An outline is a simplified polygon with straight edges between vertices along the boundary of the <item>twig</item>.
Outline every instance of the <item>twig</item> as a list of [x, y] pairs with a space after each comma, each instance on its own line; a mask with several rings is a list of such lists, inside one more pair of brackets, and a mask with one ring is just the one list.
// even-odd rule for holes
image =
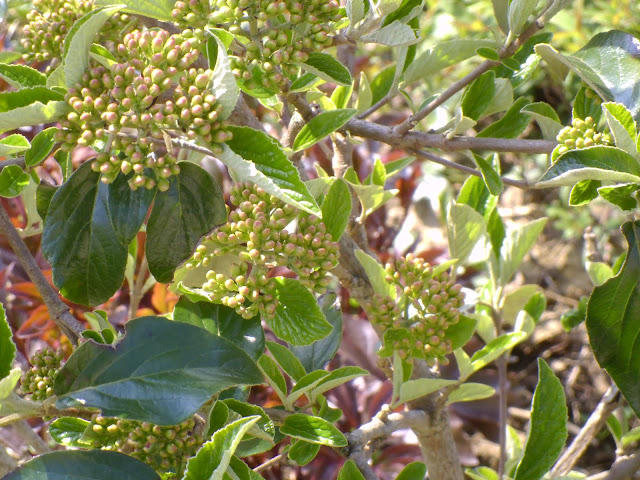
[[41, 295], [51, 317], [67, 336], [72, 344], [76, 345], [81, 334], [84, 329], [82, 325], [76, 318], [71, 315], [69, 307], [60, 299], [58, 294], [48, 282], [17, 230], [11, 221], [4, 207], [0, 207], [0, 233], [6, 236], [11, 247], [23, 268]]
[[280, 462], [285, 460], [287, 458], [287, 454], [283, 453], [276, 456], [267, 461], [253, 469], [254, 472], [258, 473], [262, 471], [270, 468]]
[[25, 420], [21, 420], [12, 425], [28, 446], [32, 448], [35, 454], [39, 455], [50, 452], [51, 448], [47, 444], [33, 429]]
[[608, 472], [603, 472], [590, 476], [585, 480], [625, 480], [627, 479], [640, 468], [640, 452], [636, 452], [632, 454], [618, 457]]
[[353, 460], [357, 467], [360, 471], [365, 479], [366, 480], [378, 480], [378, 477], [372, 468], [369, 464], [367, 457], [362, 448], [360, 448], [353, 451], [349, 456], [350, 459]]
[[129, 319], [133, 318], [144, 295], [143, 289], [145, 282], [145, 277], [148, 271], [148, 265], [146, 255], [142, 259], [140, 266], [138, 270], [138, 275], [135, 282], [130, 291], [129, 314]]
[[[456, 82], [416, 113], [408, 118], [394, 129], [396, 133], [403, 134], [409, 131], [419, 122], [454, 95], [490, 69], [500, 65], [500, 61], [486, 60], [464, 77]], [[536, 20], [530, 24], [528, 28], [519, 35], [517, 39], [501, 49], [499, 55], [501, 60], [509, 57], [514, 54], [517, 50], [539, 30], [545, 25], [542, 21]]]
[[550, 476], [562, 476], [568, 474], [600, 430], [605, 426], [607, 418], [617, 408], [619, 396], [619, 389], [613, 384], [603, 396], [596, 408], [571, 444], [560, 457], [550, 472]]
[[389, 93], [384, 96], [377, 102], [368, 109], [362, 113], [357, 116], [358, 119], [364, 119], [366, 118], [386, 104], [391, 100], [393, 96]]
[[24, 169], [26, 168], [26, 165], [24, 156], [20, 156], [22, 157], [18, 157], [11, 159], [7, 159], [0, 161], [0, 170], [2, 169], [6, 166], [13, 165], [17, 165]]
[[[482, 177], [482, 173], [473, 168], [450, 161], [428, 152], [420, 151], [413, 151], [418, 156], [447, 167], [453, 168], [478, 177]], [[530, 188], [530, 185], [525, 181], [512, 179], [505, 177], [501, 177], [505, 184], [517, 187], [525, 190]]]

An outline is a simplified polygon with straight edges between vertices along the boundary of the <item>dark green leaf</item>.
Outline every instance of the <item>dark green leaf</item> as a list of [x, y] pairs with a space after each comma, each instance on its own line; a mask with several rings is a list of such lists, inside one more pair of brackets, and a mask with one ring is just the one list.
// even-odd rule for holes
[[598, 180], [583, 180], [574, 185], [571, 191], [569, 199], [569, 205], [574, 206], [579, 206], [587, 204], [598, 197], [598, 189], [602, 184], [602, 182]]
[[561, 320], [562, 325], [565, 330], [568, 331], [584, 322], [586, 318], [587, 310], [588, 297], [581, 297], [578, 307], [569, 311], [562, 315]]
[[405, 467], [400, 473], [396, 479], [397, 480], [423, 480], [426, 474], [427, 469], [425, 464], [421, 462], [412, 462]]
[[229, 149], [229, 154], [223, 153], [220, 158], [231, 170], [237, 181], [250, 181], [285, 202], [319, 216], [320, 209], [304, 183], [300, 178], [298, 170], [287, 157], [279, 143], [271, 135], [246, 127], [229, 127], [234, 138], [226, 143]]
[[353, 380], [356, 378], [369, 375], [369, 372], [359, 367], [353, 366], [347, 366], [345, 367], [341, 367], [331, 371], [327, 376], [323, 377], [321, 381], [314, 387], [311, 393], [314, 398], [338, 386]]
[[341, 310], [335, 303], [336, 297], [333, 293], [320, 296], [319, 303], [327, 321], [331, 324], [332, 330], [330, 334], [324, 338], [306, 346], [292, 346], [291, 350], [300, 361], [308, 373], [317, 370], [323, 369], [336, 353], [342, 339], [342, 333], [343, 319]]
[[463, 97], [461, 106], [464, 116], [477, 121], [489, 106], [493, 99], [495, 91], [495, 72], [489, 71], [478, 77], [466, 90]]
[[308, 345], [327, 336], [333, 329], [325, 318], [314, 296], [309, 290], [296, 280], [288, 278], [279, 277], [274, 279], [276, 286], [274, 294], [278, 301], [274, 318], [265, 320], [276, 336], [293, 345]]
[[394, 82], [396, 67], [392, 65], [384, 69], [375, 76], [370, 85], [372, 96], [372, 105], [374, 105], [388, 94]]
[[90, 422], [81, 418], [71, 417], [60, 417], [53, 421], [49, 426], [49, 433], [54, 440], [59, 444], [71, 447], [82, 447], [87, 448], [86, 444], [80, 441], [83, 436], [86, 429]]
[[89, 451], [58, 451], [41, 455], [27, 462], [4, 478], [4, 480], [109, 480], [116, 478], [120, 480], [160, 480], [158, 474], [149, 466], [134, 458], [118, 452], [97, 450]]
[[302, 440], [323, 445], [334, 447], [342, 447], [347, 445], [347, 441], [343, 434], [333, 425], [320, 417], [316, 417], [299, 413], [288, 415], [280, 429], [283, 434]]
[[195, 413], [208, 400], [223, 389], [242, 384], [256, 384], [262, 382], [262, 374], [248, 355], [232, 343], [199, 327], [151, 316], [135, 319], [127, 323], [127, 333], [115, 347], [86, 342], [75, 351], [56, 378], [55, 391], [59, 397], [57, 404], [59, 408], [78, 406], [100, 408], [104, 416], [121, 416], [159, 424], [170, 425], [178, 424]]
[[636, 209], [638, 205], [635, 194], [640, 188], [640, 184], [632, 183], [633, 184], [628, 184], [613, 186], [600, 187], [598, 190], [599, 195], [606, 200], [622, 209], [624, 211], [631, 211]]
[[452, 351], [463, 346], [470, 340], [474, 333], [476, 324], [476, 320], [473, 319], [464, 315], [461, 315], [459, 321], [455, 324], [449, 326], [445, 332], [446, 338], [450, 340], [452, 344]]
[[9, 165], [4, 167], [0, 173], [0, 197], [12, 198], [18, 196], [29, 184], [30, 180], [30, 176], [26, 173], [17, 165]]
[[69, 177], [73, 174], [73, 164], [70, 153], [59, 149], [54, 155], [54, 159], [57, 161], [60, 166], [63, 182], [66, 182]]
[[12, 339], [12, 332], [7, 320], [3, 306], [0, 302], [0, 380], [8, 376], [11, 370], [12, 365], [15, 358], [16, 347]]
[[530, 122], [530, 116], [521, 112], [522, 108], [530, 103], [526, 98], [522, 97], [517, 100], [513, 104], [500, 120], [492, 124], [476, 135], [479, 137], [506, 138], [515, 138], [523, 132]]
[[486, 229], [488, 234], [492, 249], [496, 259], [500, 260], [501, 254], [500, 254], [503, 243], [506, 236], [506, 232], [504, 224], [496, 206], [491, 211], [488, 217]]
[[40, 132], [33, 138], [30, 149], [25, 152], [25, 162], [27, 166], [32, 167], [37, 165], [44, 161], [50, 154], [56, 142], [55, 142], [54, 137], [58, 130], [56, 127], [50, 127]]
[[304, 125], [294, 140], [293, 149], [299, 151], [308, 148], [343, 126], [357, 113], [357, 109], [337, 109], [321, 113]]
[[215, 403], [209, 415], [209, 428], [207, 436], [210, 437], [218, 430], [224, 427], [227, 423], [229, 416], [229, 409], [224, 401], [217, 400]]
[[275, 342], [267, 341], [266, 344], [269, 351], [282, 369], [286, 373], [295, 381], [299, 380], [307, 374], [303, 366], [294, 354], [286, 347]]
[[491, 163], [482, 157], [474, 154], [474, 158], [482, 174], [483, 179], [489, 191], [493, 195], [500, 195], [504, 189], [504, 185], [502, 179]]
[[476, 50], [476, 54], [486, 59], [494, 61], [500, 61], [500, 57], [498, 52], [494, 49], [486, 47], [481, 47]]
[[272, 388], [283, 402], [287, 396], [287, 388], [286, 381], [279, 368], [275, 360], [266, 354], [263, 354], [258, 363], [267, 382]]
[[584, 180], [620, 181], [625, 182], [640, 182], [640, 163], [632, 156], [618, 148], [606, 146], [595, 146], [577, 150], [571, 150], [559, 156], [555, 163], [548, 169], [537, 184], [546, 187], [565, 185], [573, 185], [578, 182]]
[[537, 322], [546, 309], [547, 303], [546, 298], [543, 292], [536, 292], [530, 299], [525, 306], [524, 310]]
[[312, 52], [309, 56], [306, 62], [299, 64], [302, 68], [322, 79], [342, 85], [347, 86], [352, 83], [352, 79], [348, 69], [333, 56], [329, 54], [318, 52]]
[[182, 480], [220, 479], [229, 466], [234, 453], [243, 437], [248, 431], [260, 418], [259, 415], [238, 420], [217, 431], [211, 440], [203, 445], [198, 452], [195, 457], [190, 458], [187, 465], [187, 470]]
[[322, 216], [324, 224], [327, 228], [327, 232], [331, 234], [334, 241], [338, 241], [347, 227], [351, 213], [352, 201], [351, 193], [345, 181], [339, 178], [331, 186], [322, 204]]
[[491, 196], [485, 182], [481, 178], [474, 176], [469, 176], [465, 181], [460, 191], [456, 203], [468, 205], [482, 215], [484, 215], [486, 209]]
[[17, 91], [4, 92], [0, 93], [0, 113], [6, 113], [19, 108], [27, 106], [36, 102], [40, 102], [44, 104], [53, 101], [63, 101], [65, 96], [60, 93], [41, 86], [38, 87], [24, 88]]
[[258, 316], [251, 319], [245, 319], [236, 313], [234, 309], [218, 304], [203, 302], [193, 302], [182, 296], [173, 310], [173, 320], [201, 327], [232, 342], [243, 350], [253, 359], [257, 361], [264, 351], [265, 344], [264, 331]]
[[626, 222], [621, 228], [628, 242], [628, 250], [625, 262], [619, 274], [593, 290], [588, 303], [586, 323], [592, 349], [598, 362], [609, 374], [615, 382], [636, 414], [640, 413], [640, 381], [638, 374], [640, 367], [640, 352], [636, 340], [640, 331], [640, 319], [638, 315], [640, 308], [640, 222]]
[[0, 78], [4, 79], [7, 83], [17, 89], [27, 87], [46, 86], [46, 76], [42, 73], [30, 67], [23, 65], [14, 65], [0, 64]]
[[127, 247], [139, 229], [151, 199], [150, 194], [142, 189], [134, 192], [121, 185], [127, 181], [120, 177], [111, 185], [106, 185], [99, 181], [100, 174], [91, 170], [90, 161], [80, 167], [54, 194], [47, 212], [42, 241], [42, 252], [52, 266], [54, 283], [65, 297], [77, 303], [88, 305], [96, 305], [104, 302], [119, 288], [123, 281], [127, 257]]
[[538, 357], [538, 364], [539, 378], [532, 403], [531, 422], [529, 433], [522, 458], [519, 463], [515, 475], [515, 480], [540, 480], [554, 464], [563, 449], [567, 436], [567, 409], [563, 386], [551, 369], [542, 359]]
[[171, 177], [169, 190], [165, 192], [158, 192], [147, 226], [146, 254], [151, 272], [158, 282], [166, 283], [170, 282], [178, 265], [192, 254], [201, 237], [226, 221], [227, 217], [224, 199], [219, 187], [210, 174], [197, 165], [189, 162], [179, 162], [181, 170], [179, 175]]
[[290, 88], [290, 91], [295, 92], [307, 91], [317, 84], [323, 81], [312, 73], [306, 72], [293, 81]]
[[[263, 480], [263, 477], [258, 473], [253, 471], [249, 466], [236, 456], [232, 456], [228, 470], [228, 471], [232, 471], [237, 478], [236, 480]], [[231, 480], [231, 477], [226, 474], [224, 480]]]
[[43, 181], [37, 186], [36, 195], [36, 203], [38, 214], [44, 222], [47, 216], [50, 203], [55, 193], [59, 187], [54, 186], [47, 183]]
[[365, 480], [365, 478], [360, 471], [353, 460], [347, 460], [341, 469], [338, 476], [337, 480]]
[[320, 449], [321, 445], [314, 443], [307, 442], [302, 440], [297, 440], [291, 447], [289, 451], [288, 457], [299, 465], [302, 466], [306, 465], [315, 458]]

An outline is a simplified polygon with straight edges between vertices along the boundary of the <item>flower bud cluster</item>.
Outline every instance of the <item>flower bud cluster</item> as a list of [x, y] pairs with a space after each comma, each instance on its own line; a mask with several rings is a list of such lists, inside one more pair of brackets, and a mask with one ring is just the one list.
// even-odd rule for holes
[[558, 148], [558, 155], [565, 153], [570, 150], [576, 149], [580, 149], [597, 145], [614, 145], [612, 137], [607, 131], [603, 132], [598, 132], [596, 128], [595, 121], [591, 116], [584, 119], [574, 118], [571, 126], [564, 127], [557, 135], [557, 141], [561, 144]]
[[[207, 282], [201, 287], [209, 294], [212, 301], [223, 304], [234, 309], [245, 318], [251, 318], [258, 314], [272, 319], [278, 304], [274, 291], [276, 286], [271, 271], [278, 267], [286, 267], [297, 275], [300, 282], [309, 289], [322, 294], [331, 280], [328, 274], [338, 263], [338, 246], [322, 221], [314, 215], [303, 213], [252, 184], [240, 182], [232, 188], [230, 200], [237, 208], [229, 212], [229, 221], [204, 239], [186, 265], [187, 270], [201, 268], [206, 271]], [[231, 267], [217, 268], [218, 260], [226, 255], [233, 260]], [[297, 218], [296, 231], [290, 231], [286, 228]]]
[[170, 35], [166, 30], [136, 30], [125, 35], [122, 42], [115, 48], [118, 61], [108, 69], [103, 66], [91, 66], [76, 85], [68, 90], [65, 98], [72, 110], [61, 124], [56, 140], [62, 142], [62, 149], [71, 150], [77, 146], [90, 145], [99, 139], [109, 147], [92, 162], [92, 169], [101, 172], [102, 182], [111, 183], [120, 172], [127, 174], [134, 172], [129, 181], [131, 188], [158, 186], [161, 191], [169, 189], [168, 177], [180, 173], [176, 158], [171, 152], [161, 153], [159, 145], [163, 146], [164, 130], [181, 131], [191, 140], [199, 136], [215, 151], [221, 150], [220, 143], [230, 139], [231, 135], [219, 117], [222, 107], [210, 90], [212, 70], [189, 68], [198, 57], [200, 41], [189, 29], [185, 34]]
[[343, 18], [339, 12], [339, 2], [335, 0], [310, 0], [302, 2], [297, 0], [261, 1], [239, 0], [213, 0], [211, 5], [209, 1], [197, 0], [178, 0], [172, 13], [175, 22], [182, 27], [190, 27], [200, 31], [206, 26], [223, 26], [233, 35], [246, 37], [247, 41], [243, 55], [231, 58], [232, 71], [237, 78], [245, 82], [246, 88], [253, 89], [260, 85], [266, 88], [281, 88], [286, 81], [286, 76], [295, 75], [298, 71], [297, 63], [307, 61], [309, 53], [329, 47], [334, 42], [330, 34], [335, 30], [331, 24]]
[[149, 465], [161, 474], [180, 471], [187, 461], [203, 443], [204, 437], [196, 431], [196, 421], [192, 418], [188, 419], [178, 425], [170, 426], [157, 425], [147, 422], [107, 417], [96, 414], [92, 418], [90, 423], [83, 437], [94, 448], [117, 451], [133, 457]]
[[398, 300], [377, 294], [363, 306], [373, 324], [384, 331], [384, 344], [381, 354], [390, 355], [395, 349], [402, 358], [416, 357], [432, 362], [437, 360], [446, 361], [445, 356], [452, 351], [451, 340], [447, 338], [447, 329], [458, 322], [460, 318], [459, 308], [463, 305], [464, 295], [461, 291], [461, 285], [455, 283], [448, 272], [435, 272], [427, 262], [410, 254], [406, 257], [398, 259], [394, 264], [386, 264], [386, 281], [396, 287], [401, 293]]
[[62, 350], [60, 349], [54, 351], [51, 347], [37, 352], [29, 359], [32, 366], [29, 370], [23, 373], [21, 380], [21, 391], [32, 400], [37, 401], [42, 401], [54, 395], [53, 387], [56, 376], [61, 367], [61, 363], [64, 357]]
[[[93, 9], [93, 0], [33, 0], [34, 9], [28, 12], [26, 16], [28, 23], [23, 27], [21, 43], [25, 51], [23, 58], [27, 61], [33, 60], [42, 62], [49, 61], [47, 72], [52, 71], [60, 64], [63, 52], [65, 36], [69, 33], [73, 24], [81, 17]], [[117, 13], [110, 18], [102, 29], [98, 43], [105, 44], [125, 28], [130, 28], [134, 22], [129, 15]]]

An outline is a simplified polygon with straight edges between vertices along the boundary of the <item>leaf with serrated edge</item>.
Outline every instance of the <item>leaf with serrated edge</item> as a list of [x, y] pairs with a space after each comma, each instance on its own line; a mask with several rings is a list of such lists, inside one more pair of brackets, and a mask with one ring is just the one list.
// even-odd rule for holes
[[296, 168], [286, 156], [281, 147], [276, 140], [264, 133], [247, 127], [229, 127], [234, 136], [232, 140], [222, 145], [224, 151], [216, 157], [228, 166], [235, 181], [240, 182], [244, 181], [253, 183], [272, 195], [289, 204], [316, 215], [321, 215], [320, 209], [302, 181]]
[[530, 429], [523, 455], [518, 465], [515, 475], [515, 480], [540, 480], [554, 464], [563, 449], [567, 436], [567, 409], [563, 386], [551, 369], [542, 359], [538, 357], [538, 367], [539, 377], [532, 403]]
[[225, 473], [240, 442], [249, 429], [260, 420], [260, 416], [251, 416], [236, 421], [217, 431], [211, 440], [207, 442], [200, 448], [195, 456], [189, 459], [183, 480], [223, 480]]
[[360, 38], [361, 41], [367, 43], [374, 43], [394, 47], [405, 46], [414, 44], [419, 40], [414, 31], [409, 25], [398, 20], [395, 21], [383, 27], [382, 28]]
[[327, 421], [322, 418], [298, 413], [287, 416], [280, 429], [281, 433], [295, 438], [313, 443], [335, 447], [345, 447], [348, 443], [345, 437], [337, 428]]
[[325, 378], [329, 376], [329, 372], [322, 370], [317, 370], [306, 375], [296, 383], [287, 399], [290, 404], [293, 404], [297, 399], [306, 394], [311, 390]]
[[56, 121], [68, 112], [70, 108], [67, 102], [63, 101], [50, 101], [45, 104], [39, 101], [36, 101], [27, 105], [14, 108], [8, 111], [0, 111], [0, 133], [23, 127], [50, 123]]
[[37, 70], [25, 65], [14, 65], [0, 64], [0, 78], [4, 79], [8, 84], [17, 89], [25, 87], [46, 86], [46, 76]]
[[[126, 335], [115, 347], [86, 342], [75, 351], [56, 378], [54, 389], [58, 396], [57, 407], [62, 408], [82, 406], [100, 408], [104, 416], [122, 416], [164, 425], [175, 425], [190, 417], [215, 393], [233, 386], [262, 383], [262, 375], [255, 364], [246, 353], [232, 343], [201, 328], [160, 317], [149, 316], [135, 319], [127, 323]], [[182, 344], [176, 344], [176, 338], [180, 338]]]

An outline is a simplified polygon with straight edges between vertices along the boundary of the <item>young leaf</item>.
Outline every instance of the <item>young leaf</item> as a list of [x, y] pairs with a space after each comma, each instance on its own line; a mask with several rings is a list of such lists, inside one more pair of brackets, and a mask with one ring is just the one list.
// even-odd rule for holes
[[352, 84], [352, 79], [348, 69], [333, 56], [329, 54], [318, 52], [312, 52], [309, 56], [306, 62], [298, 64], [305, 70], [324, 80], [341, 85], [348, 86]]
[[0, 197], [11, 198], [18, 196], [30, 184], [31, 177], [26, 173], [17, 165], [7, 165], [0, 172]]
[[110, 6], [96, 8], [90, 11], [74, 23], [64, 40], [63, 67], [65, 80], [65, 84], [69, 89], [82, 79], [81, 78], [87, 69], [89, 64], [89, 53], [95, 37], [102, 26], [117, 12], [123, 8], [123, 5], [114, 5]]
[[591, 346], [598, 362], [610, 375], [637, 415], [640, 411], [640, 382], [637, 373], [640, 363], [640, 351], [635, 340], [640, 332], [637, 316], [640, 306], [640, 228], [640, 221], [626, 223], [621, 227], [628, 244], [627, 256], [620, 273], [593, 290], [588, 302], [586, 324]]
[[353, 460], [347, 460], [341, 469], [338, 476], [337, 480], [365, 480], [365, 478], [360, 471]]
[[640, 189], [640, 184], [634, 183], [629, 184], [625, 184], [613, 186], [607, 186], [598, 188], [597, 193], [603, 198], [609, 202], [617, 206], [624, 211], [632, 211], [638, 207], [638, 203], [634, 194]]
[[327, 336], [333, 329], [325, 318], [313, 294], [305, 287], [296, 280], [288, 278], [279, 277], [274, 280], [276, 284], [274, 294], [278, 302], [274, 318], [265, 320], [275, 335], [293, 345], [308, 345]]
[[321, 113], [305, 124], [295, 138], [293, 146], [294, 151], [299, 151], [308, 148], [343, 126], [357, 113], [357, 109], [338, 109]]
[[[195, 413], [214, 394], [230, 387], [246, 384], [256, 384], [262, 382], [262, 374], [248, 355], [232, 343], [199, 327], [171, 321], [163, 317], [148, 316], [135, 319], [127, 323], [126, 336], [114, 346], [100, 345], [90, 342], [83, 343], [69, 359], [56, 378], [54, 389], [59, 398], [57, 404], [59, 408], [78, 406], [100, 408], [104, 416], [123, 416], [165, 425], [178, 424]], [[175, 402], [175, 391], [180, 391], [180, 402]], [[176, 344], [176, 339], [180, 339], [180, 344]]]
[[281, 433], [297, 439], [304, 440], [309, 442], [332, 447], [342, 447], [346, 446], [348, 442], [342, 433], [334, 426], [322, 418], [299, 413], [288, 415], [280, 429]]
[[530, 116], [520, 111], [529, 103], [526, 98], [522, 97], [517, 100], [513, 104], [500, 120], [490, 125], [482, 131], [478, 133], [477, 137], [511, 138], [515, 138], [523, 132], [530, 122]]
[[0, 156], [6, 157], [13, 156], [26, 150], [30, 149], [30, 144], [28, 140], [23, 135], [19, 134], [12, 134], [0, 140]]
[[298, 440], [292, 445], [289, 451], [288, 457], [299, 465], [302, 466], [306, 465], [314, 459], [319, 451], [321, 445], [301, 440]]
[[333, 183], [329, 189], [322, 204], [322, 218], [327, 228], [327, 232], [331, 234], [334, 241], [338, 241], [347, 227], [352, 207], [352, 200], [349, 188], [344, 180], [338, 178]]
[[321, 382], [325, 378], [329, 376], [329, 372], [322, 370], [318, 370], [310, 373], [301, 378], [292, 389], [290, 394], [287, 399], [288, 404], [294, 404], [298, 399], [304, 395], [306, 395]]
[[329, 293], [320, 297], [318, 301], [326, 320], [332, 325], [332, 332], [324, 338], [316, 341], [309, 345], [305, 346], [292, 346], [291, 350], [300, 361], [304, 367], [307, 373], [324, 368], [327, 363], [331, 360], [337, 351], [342, 339], [343, 318], [341, 309], [335, 304], [336, 298], [335, 294]]
[[373, 93], [369, 82], [364, 72], [361, 72], [359, 82], [357, 98], [356, 106], [359, 115], [372, 106], [372, 99]]
[[267, 341], [266, 345], [269, 351], [277, 361], [279, 365], [294, 381], [298, 381], [307, 374], [301, 363], [289, 349], [275, 342]]
[[512, 0], [509, 5], [507, 14], [509, 30], [509, 34], [513, 37], [519, 35], [522, 31], [529, 17], [537, 6], [538, 0]]
[[532, 403], [531, 422], [530, 429], [523, 456], [518, 465], [515, 475], [515, 480], [540, 480], [554, 464], [563, 449], [567, 436], [567, 407], [562, 384], [555, 376], [552, 370], [542, 359], [538, 357], [538, 366], [539, 378]]
[[[243, 461], [236, 456], [231, 457], [231, 458], [229, 467], [225, 476], [225, 480], [227, 479], [227, 476], [237, 480], [264, 480], [264, 478], [258, 473], [253, 470]], [[235, 477], [230, 474], [231, 471]]]
[[267, 382], [273, 389], [284, 404], [287, 397], [287, 391], [286, 380], [280, 371], [276, 362], [270, 356], [263, 354], [258, 363], [258, 365]]
[[558, 133], [563, 127], [557, 114], [553, 108], [549, 104], [542, 102], [536, 102], [525, 106], [521, 110], [522, 113], [529, 114], [537, 123], [545, 140], [555, 140]]
[[226, 143], [225, 151], [217, 157], [231, 169], [236, 181], [250, 181], [285, 202], [313, 214], [320, 215], [320, 209], [302, 181], [296, 168], [288, 158], [277, 141], [265, 133], [246, 127], [229, 127], [234, 138]]
[[395, 286], [385, 280], [387, 273], [382, 265], [372, 257], [361, 250], [356, 250], [356, 257], [366, 272], [373, 289], [376, 293], [385, 297], [389, 297], [393, 299], [397, 298], [397, 291]]
[[452, 347], [454, 350], [463, 346], [470, 340], [474, 333], [477, 321], [474, 319], [461, 314], [459, 321], [455, 324], [448, 327], [445, 332], [446, 338], [451, 341]]
[[212, 35], [215, 40], [218, 50], [217, 52], [215, 66], [212, 65], [213, 73], [210, 88], [222, 108], [220, 112], [220, 119], [225, 120], [230, 116], [237, 103], [239, 95], [239, 89], [235, 77], [232, 72], [229, 59], [227, 53], [227, 47], [217, 35]]
[[201, 237], [226, 221], [227, 217], [226, 208], [221, 190], [211, 175], [194, 163], [180, 162], [180, 174], [169, 178], [170, 186], [167, 192], [158, 192], [148, 221], [147, 230], [146, 256], [149, 263], [149, 269], [158, 282], [167, 283], [171, 281], [176, 267], [191, 255]]
[[453, 203], [450, 207], [447, 218], [448, 227], [447, 231], [451, 257], [463, 262], [468, 258], [476, 244], [485, 232], [486, 228], [486, 224], [482, 216], [472, 208], [467, 205], [457, 203]]
[[293, 81], [289, 90], [292, 92], [304, 92], [309, 90], [325, 81], [312, 74], [313, 73], [306, 72]]
[[479, 383], [464, 383], [448, 395], [447, 404], [450, 404], [458, 402], [464, 402], [478, 400], [490, 397], [495, 394], [495, 389], [491, 386]]
[[11, 329], [7, 321], [5, 311], [2, 304], [0, 302], [0, 380], [6, 377], [10, 374], [12, 365], [15, 359], [16, 347], [14, 343]]
[[391, 23], [360, 38], [361, 41], [367, 43], [374, 43], [394, 47], [398, 47], [411, 45], [417, 42], [419, 40], [414, 31], [410, 26], [405, 23], [398, 20], [396, 20]]
[[474, 154], [474, 159], [480, 170], [484, 181], [489, 191], [493, 195], [500, 195], [504, 189], [504, 185], [501, 177], [496, 171], [491, 163], [479, 155]]
[[425, 464], [421, 462], [412, 462], [405, 467], [396, 478], [396, 480], [423, 480], [425, 477], [427, 472], [427, 468]]
[[541, 218], [526, 224], [510, 229], [507, 234], [503, 242], [501, 251], [500, 274], [500, 278], [503, 285], [506, 285], [518, 268], [524, 257], [531, 249], [547, 222], [547, 218]]
[[331, 96], [331, 100], [336, 107], [336, 108], [341, 109], [347, 108], [350, 99], [353, 92], [353, 83], [348, 86], [338, 86], [333, 92]]
[[348, 366], [346, 367], [341, 367], [335, 370], [331, 371], [329, 375], [323, 378], [311, 392], [314, 397], [324, 393], [336, 387], [359, 377], [369, 375], [369, 372], [361, 368], [353, 366]]
[[123, 4], [127, 6], [123, 11], [146, 17], [150, 17], [158, 20], [171, 22], [174, 20], [171, 14], [175, 4], [172, 0], [96, 0], [95, 5], [106, 5]]
[[39, 71], [25, 65], [14, 65], [0, 64], [0, 78], [4, 79], [9, 85], [17, 89], [28, 87], [42, 86], [46, 86], [46, 76]]
[[70, 447], [75, 447], [86, 448], [88, 444], [80, 442], [90, 422], [81, 418], [71, 417], [59, 417], [50, 424], [48, 431], [52, 438], [59, 444]]
[[637, 135], [635, 122], [631, 114], [624, 105], [617, 103], [608, 103], [602, 104], [604, 114], [606, 118], [607, 122], [615, 141], [615, 145], [634, 156], [638, 154], [636, 143], [636, 139]]
[[249, 319], [244, 319], [233, 309], [223, 305], [206, 302], [193, 302], [183, 295], [173, 309], [173, 321], [188, 323], [203, 328], [232, 342], [246, 352], [256, 362], [264, 352], [265, 344], [264, 332], [259, 316]]
[[340, 470], [337, 480], [365, 480], [365, 479], [353, 460], [347, 460]]
[[372, 96], [371, 103], [374, 104], [378, 102], [388, 94], [393, 86], [395, 77], [396, 68], [393, 64], [392, 66], [387, 67], [378, 73], [373, 79], [370, 84], [371, 92]]
[[5, 92], [0, 93], [0, 133], [18, 128], [49, 123], [57, 120], [69, 111], [70, 107], [64, 100], [64, 95], [56, 91], [40, 86], [29, 88], [24, 88], [17, 91]]
[[476, 121], [483, 116], [483, 114], [493, 99], [495, 91], [495, 72], [489, 71], [478, 77], [466, 90], [463, 97], [461, 106], [464, 116]]
[[109, 186], [99, 181], [100, 174], [91, 170], [90, 162], [86, 162], [55, 192], [47, 211], [42, 240], [42, 253], [52, 266], [54, 283], [65, 298], [84, 305], [97, 305], [107, 300], [122, 284], [127, 260], [127, 247], [141, 226], [147, 213], [153, 193], [145, 189], [130, 190], [125, 177], [121, 175]]
[[54, 137], [58, 130], [56, 127], [50, 127], [40, 132], [33, 138], [30, 149], [25, 154], [25, 164], [30, 167], [38, 165], [48, 157], [52, 150], [56, 142], [55, 142]]
[[3, 480], [30, 480], [37, 479], [60, 480], [64, 479], [85, 480], [92, 480], [104, 478], [106, 472], [113, 478], [117, 478], [121, 480], [160, 480], [160, 476], [148, 465], [130, 456], [118, 452], [99, 450], [85, 451], [58, 451], [40, 455], [25, 463], [16, 470], [3, 478]]
[[574, 206], [579, 206], [587, 204], [599, 196], [598, 190], [602, 183], [600, 180], [582, 180], [572, 187], [569, 199], [569, 205]]
[[[1, 379], [0, 380], [0, 401], [8, 397], [12, 394], [18, 383], [22, 375], [22, 371], [20, 367], [17, 367], [10, 370], [8, 375]], [[0, 411], [2, 410], [0, 407]]]
[[190, 458], [187, 464], [187, 469], [182, 480], [200, 480], [204, 479], [215, 480], [223, 480], [232, 458], [242, 439], [249, 429], [260, 420], [260, 416], [251, 416], [236, 421], [217, 431], [211, 440], [203, 445], [194, 457]]
[[398, 404], [407, 403], [442, 389], [449, 386], [455, 385], [459, 382], [455, 380], [424, 378], [404, 382], [401, 386], [398, 402]]
[[491, 341], [480, 350], [474, 353], [471, 359], [471, 364], [473, 371], [480, 370], [506, 352], [510, 350], [516, 345], [526, 338], [526, 333], [522, 332], [514, 332], [512, 333], [505, 334]]

